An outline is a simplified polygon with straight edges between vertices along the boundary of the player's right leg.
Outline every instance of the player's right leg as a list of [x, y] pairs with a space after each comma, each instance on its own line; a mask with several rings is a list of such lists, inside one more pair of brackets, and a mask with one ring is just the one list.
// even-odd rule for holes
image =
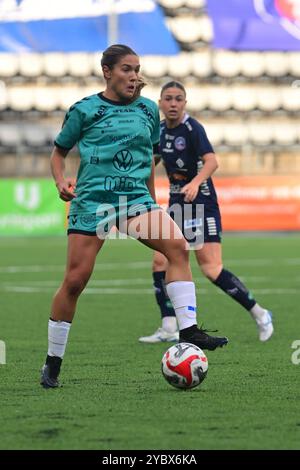
[[154, 291], [157, 303], [160, 311], [162, 324], [152, 335], [140, 337], [139, 341], [143, 343], [149, 343], [151, 344], [163, 342], [177, 342], [179, 339], [179, 334], [177, 326], [176, 314], [167, 293], [165, 282], [165, 278], [168, 262], [166, 258], [162, 253], [155, 251], [153, 258], [152, 270]]
[[[228, 343], [227, 337], [215, 337], [209, 336], [205, 330], [197, 327], [196, 300], [195, 286], [192, 279], [187, 242], [179, 228], [168, 214], [162, 210], [154, 210], [154, 211], [141, 214], [133, 218], [128, 224], [127, 233], [136, 238], [141, 242], [152, 249], [160, 252], [168, 259], [168, 268], [166, 274], [166, 284], [167, 292], [174, 308], [179, 326], [179, 338], [181, 342], [188, 342], [194, 344], [202, 349], [214, 350], [218, 347], [221, 347]], [[142, 231], [135, 229], [143, 227]]]
[[67, 265], [63, 283], [56, 293], [54, 297], [51, 310], [51, 314], [48, 325], [48, 351], [45, 363], [42, 369], [41, 384], [44, 388], [55, 388], [59, 386], [58, 377], [62, 361], [66, 348], [69, 332], [74, 315], [78, 298], [85, 287], [93, 271], [96, 257], [105, 240], [101, 240], [96, 236], [73, 233], [68, 235], [68, 248]]

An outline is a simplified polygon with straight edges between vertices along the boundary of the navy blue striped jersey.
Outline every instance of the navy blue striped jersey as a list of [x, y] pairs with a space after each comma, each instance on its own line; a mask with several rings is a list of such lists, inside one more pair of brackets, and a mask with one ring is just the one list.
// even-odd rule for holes
[[[203, 156], [208, 153], [214, 153], [213, 148], [209, 141], [204, 128], [199, 122], [191, 117], [187, 114], [185, 114], [180, 124], [175, 128], [167, 128], [165, 120], [161, 121], [160, 146], [159, 154], [163, 161], [170, 183], [170, 200], [178, 202], [184, 197], [180, 193], [182, 187], [193, 179], [200, 171], [203, 166]], [[217, 205], [217, 196], [211, 177], [200, 185], [198, 194], [194, 202], [207, 205]]]

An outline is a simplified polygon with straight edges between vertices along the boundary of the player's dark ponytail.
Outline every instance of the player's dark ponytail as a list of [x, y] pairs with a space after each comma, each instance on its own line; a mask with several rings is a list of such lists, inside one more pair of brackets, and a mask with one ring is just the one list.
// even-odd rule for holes
[[125, 45], [119, 44], [114, 44], [116, 45], [112, 45], [106, 49], [103, 53], [101, 61], [101, 68], [105, 65], [111, 69], [118, 63], [121, 58], [127, 55], [133, 55], [137, 56], [136, 52], [134, 51], [129, 47]]
[[163, 85], [163, 86], [161, 90], [161, 97], [162, 95], [166, 89], [171, 88], [177, 88], [181, 89], [184, 93], [186, 96], [186, 91], [184, 87], [180, 82], [175, 81], [171, 81]]

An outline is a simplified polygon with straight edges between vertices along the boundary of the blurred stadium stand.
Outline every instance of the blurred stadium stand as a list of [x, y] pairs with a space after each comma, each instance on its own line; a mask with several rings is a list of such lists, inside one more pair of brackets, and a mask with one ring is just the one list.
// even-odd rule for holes
[[[158, 0], [166, 16], [166, 20], [182, 51], [176, 56], [141, 56], [142, 71], [148, 83], [142, 94], [158, 101], [161, 85], [173, 78], [183, 82], [188, 91], [188, 110], [204, 124], [219, 156], [221, 174], [250, 174], [291, 173], [300, 172], [300, 125], [299, 121], [300, 103], [300, 52], [240, 52], [212, 49], [213, 28], [207, 13], [205, 0]], [[103, 88], [100, 66], [100, 54], [74, 53], [23, 54], [19, 55], [2, 53], [0, 57], [0, 150], [2, 161], [0, 176], [23, 174], [35, 176], [49, 175], [49, 154], [54, 138], [60, 127], [65, 112], [71, 104], [85, 96], [97, 92]], [[72, 159], [69, 170], [72, 175], [76, 165], [76, 159]], [[21, 154], [24, 158], [20, 164]]]

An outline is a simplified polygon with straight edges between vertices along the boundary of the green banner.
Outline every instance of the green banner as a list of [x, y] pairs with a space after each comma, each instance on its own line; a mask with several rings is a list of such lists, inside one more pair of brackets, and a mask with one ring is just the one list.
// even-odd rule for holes
[[0, 235], [10, 236], [11, 235], [55, 235], [65, 233], [65, 222], [66, 206], [64, 202], [60, 200], [53, 180], [47, 179], [30, 179], [26, 180], [22, 179], [0, 179]]

